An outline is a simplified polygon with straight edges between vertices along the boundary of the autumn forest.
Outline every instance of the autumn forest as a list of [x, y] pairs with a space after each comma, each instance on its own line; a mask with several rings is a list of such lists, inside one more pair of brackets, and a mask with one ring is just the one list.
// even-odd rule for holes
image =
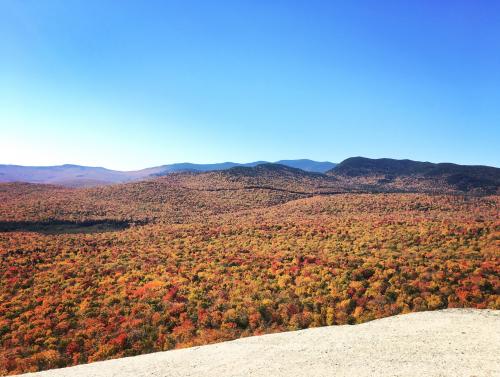
[[242, 337], [328, 325], [355, 324], [402, 313], [460, 307], [500, 309], [500, 196], [495, 192], [482, 192], [477, 188], [460, 191], [449, 178], [448, 184], [436, 185], [436, 179], [410, 178], [336, 176], [310, 173], [280, 166], [265, 165], [254, 168], [235, 168], [219, 172], [173, 174], [138, 182], [90, 188], [77, 188], [21, 183], [0, 184], [0, 374], [11, 374], [55, 368], [108, 359], [223, 341]]

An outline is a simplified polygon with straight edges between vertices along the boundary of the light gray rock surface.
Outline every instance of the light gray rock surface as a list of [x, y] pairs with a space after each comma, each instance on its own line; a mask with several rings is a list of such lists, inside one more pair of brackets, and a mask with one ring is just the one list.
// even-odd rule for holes
[[386, 318], [355, 326], [334, 326], [253, 337], [211, 345], [131, 357], [24, 375], [36, 377], [83, 376], [121, 377], [200, 376], [209, 377], [232, 376], [442, 376], [500, 376], [500, 311], [460, 309], [449, 309], [441, 311], [415, 313]]

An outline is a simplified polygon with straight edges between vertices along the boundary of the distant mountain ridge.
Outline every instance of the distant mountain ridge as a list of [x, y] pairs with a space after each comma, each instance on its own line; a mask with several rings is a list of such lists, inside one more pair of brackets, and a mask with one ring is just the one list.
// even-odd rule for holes
[[[206, 171], [225, 170], [235, 167], [253, 167], [264, 164], [268, 164], [271, 162], [265, 161], [254, 161], [256, 162], [244, 163], [240, 163], [228, 162], [208, 164], [178, 163], [160, 166], [159, 168], [163, 168], [161, 172], [154, 175], [159, 176], [174, 172], [197, 171], [205, 172]], [[328, 161], [320, 162], [307, 159], [300, 159], [296, 160], [280, 160], [272, 163], [312, 172], [324, 173], [334, 168], [336, 164]]]
[[[239, 166], [250, 167], [268, 163], [267, 161], [256, 161], [249, 163], [240, 163], [228, 162], [208, 164], [178, 163], [165, 165], [133, 171], [120, 171], [108, 169], [101, 167], [92, 167], [69, 164], [54, 166], [31, 166], [9, 165], [0, 165], [0, 182], [22, 182], [60, 185], [70, 187], [87, 187], [130, 182], [179, 172], [200, 172], [224, 170]], [[275, 163], [312, 172], [324, 173], [337, 165], [327, 161], [321, 162], [305, 159], [298, 160], [280, 160]]]
[[329, 171], [332, 173], [353, 176], [358, 176], [376, 174], [409, 175], [421, 174], [431, 176], [435, 175], [464, 173], [475, 174], [484, 174], [493, 177], [498, 173], [499, 169], [494, 167], [478, 165], [462, 165], [450, 163], [436, 163], [415, 161], [406, 159], [400, 160], [387, 158], [373, 159], [362, 157], [352, 157], [343, 161], [334, 168]]
[[366, 185], [374, 185], [396, 190], [419, 186], [426, 187], [428, 192], [433, 186], [437, 189], [447, 187], [453, 190], [468, 192], [498, 193], [500, 186], [500, 169], [495, 167], [476, 165], [461, 165], [450, 163], [437, 163], [390, 159], [389, 158], [373, 159], [362, 157], [352, 157], [343, 161], [334, 168], [326, 172], [327, 175], [341, 179], [348, 180], [354, 183], [362, 183]]
[[155, 170], [146, 169], [133, 172], [125, 172], [112, 170], [101, 167], [91, 167], [66, 164], [58, 166], [39, 166], [0, 165], [0, 182], [24, 182], [33, 183], [54, 184], [72, 187], [93, 186], [116, 183], [120, 183], [138, 179], [145, 178], [155, 172]]
[[179, 163], [126, 172], [112, 170], [101, 167], [89, 167], [74, 165], [66, 165], [46, 167], [30, 167], [11, 165], [0, 165], [0, 182], [19, 182], [52, 184], [69, 187], [88, 187], [124, 183], [173, 176], [184, 173], [189, 174], [214, 173], [198, 179], [210, 178], [212, 186], [222, 182], [242, 181], [248, 187], [278, 187], [283, 184], [295, 191], [312, 191], [318, 193], [327, 191], [332, 192], [386, 192], [469, 193], [483, 195], [500, 193], [500, 169], [495, 167], [461, 165], [449, 163], [436, 163], [391, 159], [387, 158], [375, 159], [360, 157], [351, 157], [336, 165], [329, 162], [320, 162], [309, 160], [281, 160], [276, 163], [258, 161], [242, 164], [231, 162], [207, 164]]

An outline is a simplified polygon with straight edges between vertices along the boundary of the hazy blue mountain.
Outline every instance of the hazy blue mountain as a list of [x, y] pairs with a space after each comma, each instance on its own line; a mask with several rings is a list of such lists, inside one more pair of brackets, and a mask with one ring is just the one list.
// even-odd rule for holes
[[[251, 167], [267, 163], [266, 161], [257, 161], [248, 163], [240, 163], [228, 162], [208, 164], [180, 163], [171, 164], [148, 168], [135, 171], [120, 171], [108, 169], [101, 167], [92, 167], [68, 164], [56, 166], [31, 166], [9, 165], [0, 165], [0, 182], [24, 182], [35, 183], [54, 184], [72, 187], [78, 187], [102, 185], [121, 183], [149, 178], [179, 172], [200, 172], [216, 170], [223, 170], [238, 166]], [[334, 166], [334, 164], [327, 162], [318, 162], [310, 160], [283, 160], [278, 162], [279, 164], [314, 172], [326, 172], [330, 166]]]
[[223, 170], [238, 166], [247, 166], [251, 167], [268, 162], [264, 161], [255, 161], [257, 162], [245, 163], [239, 163], [229, 162], [206, 164], [184, 163], [178, 163], [166, 165], [162, 165], [156, 169], [160, 169], [160, 172], [155, 175], [163, 175], [176, 172], [196, 171], [200, 171], [202, 172], [206, 171]]
[[158, 168], [151, 168], [135, 171], [119, 171], [108, 169], [101, 167], [92, 167], [68, 164], [56, 166], [31, 166], [9, 165], [0, 165], [0, 182], [12, 182], [16, 181], [21, 182], [50, 184], [54, 184], [72, 187], [93, 186], [106, 184], [121, 183], [146, 178], [160, 171]]
[[[268, 164], [268, 161], [254, 161], [256, 162], [245, 163], [223, 162], [224, 163], [204, 164], [180, 163], [165, 165], [158, 167], [163, 170], [155, 175], [163, 175], [175, 172], [192, 171], [204, 171], [223, 170], [239, 166], [248, 167], [252, 167], [263, 164]], [[287, 166], [300, 169], [311, 172], [317, 172], [324, 173], [337, 165], [330, 162], [321, 162], [305, 159], [300, 159], [298, 160], [280, 160], [273, 163]]]
[[328, 161], [320, 162], [307, 159], [299, 159], [297, 160], [280, 160], [275, 162], [275, 163], [284, 165], [300, 169], [311, 172], [315, 172], [324, 173], [330, 170], [336, 166], [336, 164]]

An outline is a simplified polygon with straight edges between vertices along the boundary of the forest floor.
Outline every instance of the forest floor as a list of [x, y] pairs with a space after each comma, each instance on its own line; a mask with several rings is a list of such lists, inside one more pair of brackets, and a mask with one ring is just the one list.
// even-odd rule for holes
[[74, 377], [87, 376], [126, 377], [130, 376], [169, 377], [188, 376], [408, 376], [500, 376], [500, 311], [471, 309], [447, 309], [448, 310], [411, 313], [372, 321], [363, 324], [322, 327], [290, 332], [250, 337], [222, 343], [124, 358], [29, 374], [23, 376], [51, 377], [68, 376]]

